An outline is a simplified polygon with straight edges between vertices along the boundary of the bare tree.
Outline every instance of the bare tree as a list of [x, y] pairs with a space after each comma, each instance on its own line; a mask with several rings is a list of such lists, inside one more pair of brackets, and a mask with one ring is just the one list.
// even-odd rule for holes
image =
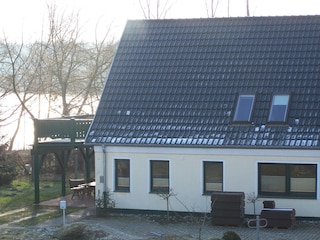
[[7, 80], [5, 76], [7, 71], [5, 67], [5, 65], [7, 61], [6, 45], [5, 40], [0, 40], [0, 100], [8, 94], [9, 94], [11, 90], [10, 85], [11, 85]]
[[211, 18], [215, 17], [217, 9], [218, 9], [218, 6], [221, 0], [205, 0], [205, 4], [207, 13], [207, 17]]
[[[111, 30], [111, 25], [106, 31], [106, 33], [102, 39], [102, 40], [98, 41], [96, 36], [96, 41], [86, 49], [86, 71], [83, 73], [86, 79], [84, 88], [81, 96], [82, 100], [81, 104], [78, 108], [77, 114], [81, 114], [85, 105], [90, 103], [91, 108], [93, 108], [92, 103], [98, 100], [102, 87], [104, 83], [105, 75], [111, 64], [113, 57], [115, 49], [115, 45], [113, 41], [107, 41]], [[90, 96], [91, 100], [89, 102], [87, 101]], [[97, 97], [94, 99], [92, 98]]]
[[164, 19], [171, 8], [173, 4], [174, 3], [170, 3], [170, 0], [139, 0], [140, 8], [141, 9], [145, 19]]
[[24, 54], [22, 53], [24, 46], [22, 42], [20, 46], [15, 44], [11, 45], [5, 37], [4, 45], [7, 52], [7, 59], [4, 63], [7, 70], [9, 74], [8, 74], [12, 88], [12, 92], [14, 93], [18, 100], [23, 110], [29, 114], [31, 118], [35, 118], [32, 113], [26, 105], [26, 96], [21, 96], [21, 92], [22, 93], [28, 94], [30, 89], [32, 85], [32, 79], [28, 79], [27, 71], [29, 67], [28, 61], [31, 57], [28, 53]]
[[[207, 17], [211, 18], [215, 17], [219, 4], [224, 0], [204, 0], [205, 2], [206, 9], [207, 13]], [[230, 17], [230, 9], [231, 5], [230, 4], [230, 0], [226, 0], [227, 14], [228, 17]], [[249, 0], [246, 0], [246, 16], [250, 16]]]
[[11, 118], [16, 124], [15, 130], [10, 138], [9, 146], [9, 150], [11, 150], [14, 142], [19, 130], [21, 122], [22, 117], [24, 114], [26, 112], [32, 120], [34, 116], [27, 104], [30, 99], [32, 99], [33, 95], [32, 87], [33, 85], [33, 77], [29, 74], [33, 72], [29, 71], [30, 67], [31, 69], [30, 60], [32, 57], [29, 51], [23, 50], [26, 48], [22, 42], [20, 45], [16, 44], [10, 44], [5, 36], [4, 40], [3, 49], [6, 55], [5, 58], [2, 62], [5, 73], [4, 75], [7, 80], [7, 84], [10, 84], [10, 90], [14, 95], [18, 101], [18, 104], [14, 107], [9, 109], [10, 112], [7, 118]]
[[116, 45], [114, 39], [110, 39], [110, 35], [111, 25], [107, 27], [105, 36], [100, 40], [96, 39], [95, 43], [89, 43], [80, 41], [81, 28], [79, 26], [79, 16], [74, 14], [68, 15], [58, 15], [55, 6], [48, 6], [49, 18], [49, 32], [47, 37], [42, 37], [41, 41], [25, 44], [22, 42], [20, 44], [10, 43], [6, 37], [0, 41], [0, 107], [5, 101], [1, 102], [7, 95], [13, 96], [17, 99], [16, 103], [3, 115], [1, 111], [0, 124], [0, 128], [6, 123], [15, 124], [15, 130], [10, 139], [10, 147], [11, 149], [20, 127], [20, 123], [25, 115], [30, 119], [37, 117], [44, 116], [43, 111], [48, 113], [47, 118], [53, 111], [57, 115], [84, 114], [93, 114], [95, 110], [95, 106], [94, 102], [98, 102], [105, 79], [106, 73], [112, 61]]
[[75, 75], [76, 71], [81, 64], [79, 61], [83, 61], [80, 57], [81, 46], [77, 42], [80, 34], [80, 30], [77, 16], [69, 16], [68, 18], [63, 15], [59, 16], [57, 15], [55, 7], [51, 6], [49, 8], [49, 26], [50, 30], [48, 43], [49, 47], [46, 55], [46, 59], [50, 64], [50, 71], [51, 77], [50, 82], [53, 86], [51, 93], [52, 95], [61, 97], [62, 115], [70, 115], [70, 110], [67, 98], [67, 93], [72, 91], [72, 86], [75, 82], [71, 80]]
[[[114, 41], [108, 42], [107, 40], [109, 36], [110, 28], [105, 32], [107, 32], [102, 41], [96, 41], [93, 45], [80, 41], [81, 29], [79, 25], [79, 15], [63, 16], [65, 15], [57, 16], [55, 7], [49, 7], [49, 13], [50, 31], [46, 59], [50, 64], [49, 68], [51, 74], [49, 82], [51, 86], [51, 96], [59, 96], [61, 99], [62, 115], [79, 114], [83, 111], [83, 108], [88, 101], [88, 97], [93, 93], [93, 88], [98, 78], [104, 77], [113, 57], [115, 46]], [[99, 89], [103, 88], [100, 84]]]

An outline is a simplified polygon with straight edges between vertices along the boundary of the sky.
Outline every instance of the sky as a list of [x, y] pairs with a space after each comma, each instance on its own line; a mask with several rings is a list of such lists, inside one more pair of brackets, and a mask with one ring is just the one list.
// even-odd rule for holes
[[[143, 19], [143, 14], [139, 5], [139, 0], [9, 0], [0, 0], [0, 40], [5, 36], [10, 40], [19, 42], [23, 39], [24, 41], [40, 39], [41, 33], [47, 23], [48, 10], [47, 6], [52, 4], [56, 5], [58, 12], [66, 14], [73, 12], [79, 14], [80, 23], [83, 27], [82, 36], [84, 40], [90, 41], [95, 39], [95, 30], [97, 25], [98, 32], [101, 36], [105, 34], [107, 28], [111, 26], [112, 34], [117, 38], [120, 36], [127, 20], [132, 19]], [[320, 0], [249, 0], [250, 16], [271, 16], [294, 15], [320, 15]], [[208, 16], [207, 14], [205, 1], [210, 2], [210, 0], [170, 0], [171, 7], [165, 18], [204, 18]], [[229, 2], [229, 17], [246, 16], [246, 0], [219, 0], [220, 1], [216, 15], [218, 17], [228, 17], [227, 10], [227, 3]], [[164, 2], [168, 0], [161, 0]]]
[[[128, 19], [143, 19], [143, 14], [139, 5], [139, 0], [0, 0], [0, 42], [5, 36], [9, 41], [18, 43], [39, 40], [41, 37], [42, 29], [46, 29], [48, 21], [48, 5], [56, 4], [57, 12], [66, 16], [72, 12], [79, 13], [80, 26], [83, 26], [81, 35], [84, 41], [95, 41], [95, 29], [98, 23], [98, 37], [106, 34], [107, 29], [111, 26], [112, 34], [110, 37], [119, 38]], [[320, 15], [320, 0], [249, 0], [250, 16], [272, 16], [295, 15]], [[212, 0], [169, 0], [172, 5], [165, 18], [208, 18], [205, 1], [209, 2]], [[246, 0], [218, 0], [220, 3], [215, 17], [228, 17], [227, 10], [227, 3], [230, 2], [229, 17], [246, 16]], [[20, 147], [25, 146], [25, 139], [22, 140]], [[25, 136], [30, 136], [30, 134], [25, 134]]]

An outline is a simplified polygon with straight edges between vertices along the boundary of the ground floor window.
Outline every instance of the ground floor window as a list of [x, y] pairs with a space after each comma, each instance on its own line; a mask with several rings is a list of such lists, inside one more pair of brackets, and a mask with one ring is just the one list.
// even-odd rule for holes
[[297, 198], [316, 198], [317, 178], [317, 164], [290, 164], [268, 163], [258, 163], [258, 187], [259, 195], [264, 196], [279, 196]]
[[209, 194], [215, 191], [223, 191], [223, 164], [222, 162], [218, 162], [204, 161], [203, 164], [203, 174], [204, 172], [203, 180], [203, 184], [204, 194]]
[[128, 159], [115, 159], [115, 191], [119, 191], [128, 192], [130, 191], [130, 160]]
[[169, 191], [169, 161], [156, 160], [152, 160], [150, 161], [151, 171], [151, 192], [156, 193], [168, 193]]

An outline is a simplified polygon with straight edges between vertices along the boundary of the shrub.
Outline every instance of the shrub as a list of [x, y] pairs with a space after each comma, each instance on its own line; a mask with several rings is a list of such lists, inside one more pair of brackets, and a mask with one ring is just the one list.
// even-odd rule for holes
[[225, 232], [222, 238], [222, 240], [241, 240], [241, 239], [238, 235], [238, 234], [232, 231], [227, 231], [229, 232]]
[[71, 223], [71, 224], [66, 226], [66, 227], [59, 231], [55, 234], [58, 239], [61, 240], [75, 240], [73, 239], [82, 240], [86, 240], [93, 239], [93, 234], [91, 234], [91, 232], [86, 230], [86, 225], [83, 223]]
[[17, 170], [16, 169], [15, 162], [10, 159], [8, 159], [8, 155], [6, 152], [6, 144], [2, 144], [1, 146], [0, 144], [0, 186], [9, 184], [15, 179], [18, 174]]
[[111, 196], [110, 190], [108, 190], [101, 195], [103, 196], [100, 196], [100, 191], [98, 191], [98, 194], [96, 199], [95, 200], [96, 210], [96, 214], [99, 216], [104, 216], [108, 215], [110, 211], [109, 211], [110, 209], [115, 207], [115, 203]]

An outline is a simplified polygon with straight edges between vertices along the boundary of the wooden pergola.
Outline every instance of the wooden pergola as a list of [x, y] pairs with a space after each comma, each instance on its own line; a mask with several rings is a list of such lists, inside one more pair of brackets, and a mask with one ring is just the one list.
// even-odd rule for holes
[[90, 180], [90, 162], [94, 157], [93, 147], [84, 144], [84, 139], [92, 121], [92, 116], [81, 116], [81, 117], [46, 119], [34, 119], [34, 143], [31, 152], [33, 167], [33, 174], [35, 194], [35, 204], [40, 203], [40, 189], [39, 187], [40, 179], [39, 175], [41, 166], [44, 160], [48, 154], [54, 154], [61, 169], [62, 197], [66, 195], [66, 171], [67, 165], [71, 152], [75, 149], [79, 150], [84, 160], [85, 166], [85, 178]]

